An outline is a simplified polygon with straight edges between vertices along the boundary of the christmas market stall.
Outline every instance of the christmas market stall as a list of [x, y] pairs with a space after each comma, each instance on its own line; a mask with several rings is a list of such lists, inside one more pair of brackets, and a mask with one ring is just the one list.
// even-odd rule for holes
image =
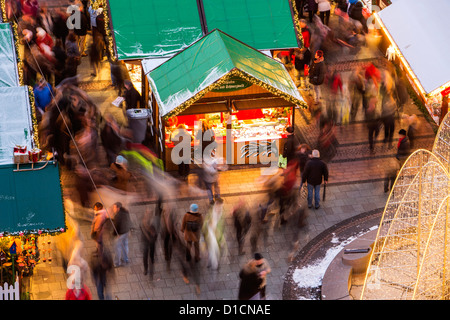
[[177, 0], [169, 2], [154, 0], [137, 0], [133, 1], [107, 0], [108, 32], [108, 39], [110, 54], [118, 60], [114, 63], [124, 64], [135, 87], [142, 95], [142, 106], [148, 106], [149, 99], [151, 94], [149, 85], [144, 73], [147, 73], [160, 65], [179, 52], [183, 50], [212, 30], [219, 29], [251, 46], [271, 56], [278, 51], [299, 47], [302, 42], [298, 26], [298, 19], [293, 10], [292, 1], [288, 0], [282, 1], [276, 0], [264, 1], [250, 0], [229, 2], [222, 0], [218, 1], [206, 0]]
[[0, 287], [5, 283], [12, 285], [18, 278], [20, 297], [26, 300], [29, 286], [27, 285], [35, 267], [39, 263], [43, 263], [52, 259], [51, 241], [53, 236], [65, 231], [66, 227], [59, 168], [58, 164], [40, 151], [33, 91], [31, 87], [20, 86], [20, 76], [13, 33], [12, 29], [8, 23], [0, 24], [0, 56], [2, 60], [0, 76], [0, 182], [0, 250]]
[[[194, 137], [203, 122], [213, 129], [217, 145], [216, 152], [230, 164], [243, 164], [262, 163], [262, 157], [270, 156], [272, 152], [278, 159], [278, 151], [283, 145], [287, 127], [293, 124], [294, 106], [307, 107], [283, 64], [219, 30], [214, 30], [158, 67], [147, 73], [147, 77], [150, 84], [152, 94], [151, 98], [152, 108], [158, 116], [156, 123], [160, 133], [158, 142], [162, 158], [165, 162], [167, 171], [177, 168], [172, 159], [173, 142], [171, 137], [175, 129], [182, 124]], [[264, 154], [259, 154], [257, 150], [265, 150]], [[193, 145], [200, 141], [194, 138]], [[257, 148], [264, 144], [263, 149]]]
[[450, 2], [445, 0], [414, 1], [402, 0], [396, 0], [390, 5], [374, 15], [375, 21], [381, 29], [384, 40], [382, 46], [388, 58], [399, 66], [403, 70], [415, 92], [434, 120], [438, 124], [445, 115], [448, 104], [448, 95], [450, 91], [450, 65], [448, 55], [450, 51], [450, 43], [446, 39], [446, 33], [450, 25], [447, 14], [450, 9]]

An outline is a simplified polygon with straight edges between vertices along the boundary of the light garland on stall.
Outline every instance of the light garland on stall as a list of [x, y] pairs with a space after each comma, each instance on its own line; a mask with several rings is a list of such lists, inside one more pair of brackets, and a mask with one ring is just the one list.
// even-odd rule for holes
[[33, 131], [32, 136], [33, 136], [34, 144], [36, 148], [40, 149], [39, 135], [38, 130], [38, 123], [36, 115], [36, 113], [35, 98], [33, 88], [30, 86], [28, 86], [28, 93], [30, 104]]
[[293, 16], [295, 29], [299, 39], [301, 42], [301, 46], [298, 48], [304, 48], [304, 43], [302, 34], [300, 24], [299, 14], [295, 4], [293, 0], [289, 0], [289, 3], [293, 10], [294, 14]]
[[6, 11], [6, 1], [4, 0], [0, 0], [0, 8], [2, 15], [3, 22], [7, 22], [8, 18], [7, 20]]
[[111, 60], [113, 61], [117, 61], [117, 56], [116, 58], [114, 47], [115, 47], [111, 29], [110, 26], [109, 11], [110, 13], [109, 1], [103, 1], [104, 15], [105, 19], [104, 20], [106, 33], [106, 37], [108, 44], [108, 48], [110, 55]]
[[11, 27], [13, 35], [13, 39], [15, 47], [18, 74], [19, 80], [19, 84], [20, 86], [24, 85], [24, 81], [23, 62], [20, 57], [19, 46], [20, 48], [20, 42], [19, 44], [20, 39], [18, 33], [18, 26], [16, 22], [12, 21], [8, 21], [8, 19], [6, 15], [6, 1], [4, 0], [0, 0], [0, 8], [2, 15], [3, 23], [9, 23]]
[[260, 80], [246, 73], [241, 70], [237, 70], [237, 75], [246, 81], [257, 85], [263, 88], [271, 93], [288, 101], [295, 105], [300, 106], [301, 106], [305, 109], [308, 109], [308, 105], [304, 102], [295, 98], [288, 94], [267, 84]]
[[194, 103], [199, 100], [207, 93], [222, 85], [232, 77], [237, 76], [248, 82], [259, 86], [263, 88], [271, 93], [288, 101], [295, 105], [301, 106], [305, 109], [308, 108], [306, 103], [291, 96], [257, 79], [238, 69], [235, 68], [226, 75], [206, 88], [200, 91], [192, 97], [178, 106], [162, 117], [164, 121], [167, 121], [169, 118], [177, 115], [185, 110]]
[[16, 22], [11, 22], [10, 24], [12, 25], [13, 35], [15, 47], [17, 63], [18, 74], [19, 78], [19, 85], [22, 86], [24, 85], [24, 81], [23, 62], [20, 57], [19, 47], [20, 45], [20, 40], [18, 32], [18, 26]]
[[394, 40], [381, 19], [378, 14], [374, 11], [373, 15], [385, 33], [389, 41], [393, 47], [395, 52], [397, 56], [401, 61], [406, 69], [410, 77], [416, 86], [423, 98], [426, 100], [428, 95], [417, 77], [407, 61], [404, 57], [395, 41]]

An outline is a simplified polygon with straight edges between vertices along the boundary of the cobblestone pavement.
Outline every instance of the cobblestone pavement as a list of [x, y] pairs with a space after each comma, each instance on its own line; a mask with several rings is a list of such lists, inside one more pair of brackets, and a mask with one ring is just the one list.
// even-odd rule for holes
[[[367, 133], [361, 113], [356, 121], [337, 129], [336, 134], [339, 143], [336, 154], [329, 164], [330, 175], [326, 199], [318, 210], [307, 210], [307, 225], [299, 229], [295, 223], [295, 216], [291, 217], [286, 225], [280, 226], [276, 214], [272, 214], [259, 240], [258, 249], [268, 261], [272, 268], [267, 280], [267, 299], [272, 300], [282, 300], [288, 270], [292, 270], [301, 259], [305, 246], [319, 235], [341, 222], [364, 213], [384, 208], [388, 196], [383, 190], [383, 178], [385, 170], [389, 167], [387, 160], [394, 156], [394, 149], [388, 149], [382, 142], [382, 132], [376, 142], [374, 155], [368, 155]], [[180, 262], [174, 258], [170, 270], [166, 269], [160, 238], [157, 244], [154, 279], [144, 276], [139, 234], [139, 222], [146, 210], [153, 210], [156, 202], [153, 198], [142, 198], [128, 204], [133, 224], [129, 245], [130, 249], [130, 263], [114, 270], [114, 277], [107, 280], [110, 297], [122, 300], [206, 300], [237, 299], [239, 284], [238, 274], [242, 266], [252, 255], [248, 235], [245, 244], [245, 254], [239, 256], [235, 239], [231, 208], [242, 198], [251, 208], [264, 201], [265, 191], [261, 183], [261, 174], [265, 168], [247, 167], [220, 173], [220, 182], [223, 204], [227, 250], [222, 256], [219, 270], [211, 270], [207, 266], [207, 255], [204, 239], [201, 243], [202, 257], [198, 267], [200, 272], [199, 283], [200, 292], [196, 292], [193, 278], [188, 285], [182, 280]], [[67, 276], [54, 250], [55, 260], [37, 265], [30, 287], [31, 299], [40, 300], [60, 300], [65, 298]], [[88, 57], [84, 57], [79, 68], [83, 81], [82, 85], [104, 113], [113, 113], [121, 124], [127, 124], [121, 111], [110, 104], [117, 96], [107, 85], [109, 78], [109, 64], [102, 61], [102, 70], [98, 77], [91, 78]], [[174, 207], [179, 222], [191, 203], [198, 203], [202, 213], [209, 207], [205, 191], [181, 189], [172, 199], [166, 201]], [[296, 132], [303, 141], [312, 144], [317, 141], [318, 129], [307, 110], [296, 110]], [[87, 260], [96, 247], [90, 235], [89, 214], [87, 220], [79, 220], [84, 245], [82, 253]], [[417, 142], [421, 148], [431, 149], [434, 138], [432, 127], [424, 119]], [[63, 172], [64, 197], [72, 197], [74, 192], [70, 173]], [[93, 294], [94, 299], [98, 299], [92, 278], [88, 276], [86, 282]], [[414, 113], [421, 115], [416, 106], [409, 104], [406, 110], [409, 114]], [[305, 205], [303, 197], [299, 202], [300, 207]], [[112, 244], [111, 239], [106, 239], [107, 246]]]

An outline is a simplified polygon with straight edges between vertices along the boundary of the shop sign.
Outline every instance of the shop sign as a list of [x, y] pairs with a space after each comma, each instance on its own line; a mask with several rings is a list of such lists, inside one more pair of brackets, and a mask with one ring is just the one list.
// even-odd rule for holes
[[441, 94], [443, 97], [448, 95], [449, 93], [450, 95], [450, 86], [448, 87], [441, 92]]
[[224, 83], [212, 90], [210, 91], [215, 92], [229, 92], [241, 90], [250, 87], [252, 84], [238, 77], [232, 77], [224, 82]]
[[16, 252], [17, 246], [15, 242], [14, 241], [9, 249], [11, 255], [16, 254]]

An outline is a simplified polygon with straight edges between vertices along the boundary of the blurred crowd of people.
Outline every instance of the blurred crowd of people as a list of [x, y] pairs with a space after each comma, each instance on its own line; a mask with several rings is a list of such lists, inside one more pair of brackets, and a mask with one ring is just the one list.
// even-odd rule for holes
[[[266, 295], [266, 277], [271, 271], [268, 263], [259, 252], [265, 247], [270, 228], [284, 226], [289, 220], [299, 229], [305, 226], [308, 209], [320, 207], [320, 187], [328, 182], [328, 162], [336, 153], [335, 127], [355, 121], [360, 112], [367, 124], [369, 151], [375, 153], [374, 143], [380, 131], [384, 127], [384, 142], [389, 149], [394, 147], [394, 132], [400, 128], [397, 149], [398, 168], [387, 175], [385, 192], [392, 186], [392, 178], [414, 146], [414, 139], [419, 123], [417, 117], [403, 114], [403, 109], [408, 97], [403, 81], [391, 64], [372, 62], [360, 65], [348, 76], [330, 65], [346, 54], [356, 55], [366, 44], [366, 39], [372, 31], [366, 26], [367, 14], [360, 1], [337, 0], [333, 12], [339, 19], [338, 26], [330, 28], [331, 4], [328, 0], [298, 0], [294, 3], [299, 14], [304, 47], [282, 52], [277, 56], [293, 74], [298, 87], [312, 96], [309, 106], [321, 130], [316, 147], [299, 142], [292, 127], [288, 128], [288, 137], [281, 154], [288, 163], [261, 179], [268, 192], [251, 204], [243, 197], [234, 205], [230, 213], [224, 211], [218, 180], [220, 171], [228, 169], [213, 155], [201, 159], [198, 165], [179, 164], [179, 180], [164, 174], [148, 136], [142, 141], [135, 142], [130, 128], [119, 125], [114, 115], [102, 113], [86, 92], [78, 87], [78, 67], [84, 57], [89, 57], [92, 78], [98, 75], [103, 61], [109, 61], [112, 85], [124, 98], [127, 109], [140, 107], [142, 97], [132, 85], [123, 62], [114, 61], [107, 46], [102, 4], [86, 0], [69, 2], [80, 10], [80, 28], [69, 30], [67, 22], [71, 14], [61, 9], [48, 10], [36, 0], [7, 0], [7, 18], [17, 22], [21, 46], [21, 58], [24, 64], [24, 82], [34, 88], [35, 101], [41, 147], [52, 154], [65, 169], [73, 173], [76, 194], [66, 200], [71, 202], [70, 232], [60, 237], [59, 248], [65, 270], [74, 264], [82, 270], [82, 286], [70, 286], [66, 299], [93, 299], [84, 281], [91, 271], [99, 299], [112, 299], [109, 284], [116, 268], [131, 263], [129, 241], [133, 232], [138, 232], [144, 273], [153, 279], [157, 242], [161, 244], [168, 271], [173, 263], [179, 263], [185, 283], [193, 282], [198, 293], [202, 271], [199, 261], [206, 255], [209, 270], [217, 270], [229, 251], [225, 237], [225, 217], [229, 214], [233, 220], [235, 239], [239, 254], [243, 256], [245, 240], [250, 242], [252, 258], [239, 273], [241, 282], [238, 299], [264, 299]], [[202, 188], [208, 199], [208, 207], [192, 203], [183, 215], [178, 215], [171, 197], [178, 194], [193, 194]], [[78, 223], [84, 219], [91, 222], [91, 237], [97, 247], [85, 261], [82, 253], [83, 240]], [[157, 199], [155, 205], [149, 206], [134, 222], [128, 210], [132, 199], [149, 195]], [[293, 253], [299, 245], [297, 232], [290, 245]], [[197, 176], [199, 182], [194, 185], [188, 183], [190, 173]], [[206, 135], [211, 129], [204, 126], [199, 134]], [[200, 154], [204, 154], [209, 144], [203, 143]], [[206, 246], [203, 252], [200, 244], [202, 238]], [[402, 120], [402, 126], [396, 124], [396, 119]]]

